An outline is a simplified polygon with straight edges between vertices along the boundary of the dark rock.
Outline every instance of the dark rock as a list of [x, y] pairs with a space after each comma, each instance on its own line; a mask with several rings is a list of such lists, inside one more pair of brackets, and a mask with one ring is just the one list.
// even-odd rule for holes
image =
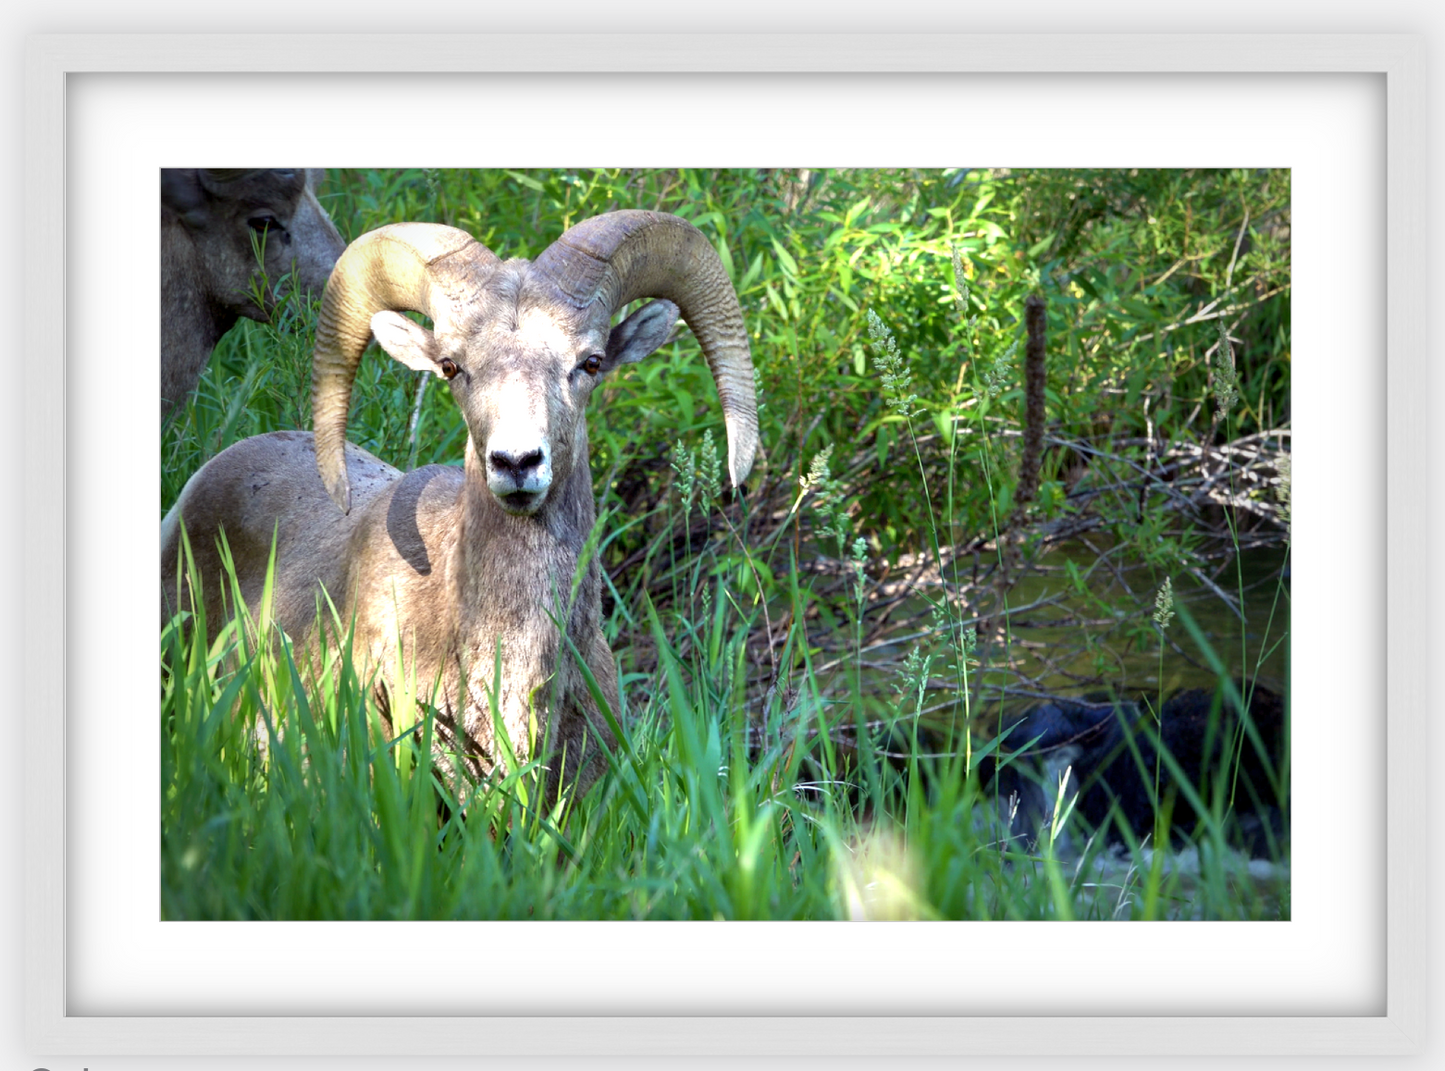
[[[1014, 837], [1031, 839], [1039, 832], [1052, 809], [1057, 795], [1058, 778], [1068, 766], [1076, 767], [1083, 755], [1099, 751], [1110, 740], [1120, 718], [1132, 723], [1139, 715], [1133, 704], [1116, 701], [1099, 694], [1076, 699], [1054, 698], [1033, 706], [1001, 725], [1002, 742], [997, 752], [982, 759], [978, 768], [986, 792], [995, 797]], [[1069, 794], [1076, 790], [1079, 782], [1072, 774]]]
[[[1250, 717], [1246, 723], [1227, 690], [1190, 689], [1175, 693], [1164, 702], [1157, 730], [1147, 704], [1141, 704], [1145, 715], [1131, 725], [1117, 720], [1104, 740], [1081, 757], [1078, 812], [1094, 826], [1109, 822], [1111, 836], [1121, 836], [1117, 820], [1109, 820], [1116, 813], [1138, 838], [1153, 831], [1155, 823], [1153, 799], [1156, 765], [1161, 805], [1170, 815], [1170, 826], [1177, 839], [1196, 834], [1201, 815], [1179, 782], [1190, 784], [1209, 813], [1235, 816], [1232, 832], [1238, 846], [1254, 854], [1271, 854], [1266, 827], [1278, 838], [1287, 837], [1288, 786], [1283, 782], [1286, 738], [1283, 698], [1260, 685], [1236, 682], [1236, 692], [1246, 700]], [[1166, 754], [1174, 759], [1178, 772], [1157, 757], [1156, 732]]]
[[1015, 837], [1036, 837], [1054, 806], [1059, 774], [1071, 765], [1070, 788], [1078, 792], [1075, 812], [1091, 828], [1101, 828], [1111, 841], [1123, 840], [1125, 827], [1136, 840], [1154, 833], [1156, 769], [1161, 808], [1168, 814], [1171, 834], [1177, 844], [1207, 828], [1182, 780], [1210, 813], [1225, 816], [1225, 832], [1237, 847], [1259, 857], [1277, 854], [1288, 840], [1287, 736], [1284, 701], [1278, 693], [1257, 684], [1236, 681], [1236, 692], [1247, 700], [1249, 719], [1243, 719], [1228, 690], [1180, 690], [1166, 699], [1156, 721], [1153, 697], [1138, 696], [1132, 701], [1112, 701], [1105, 695], [1050, 700], [1033, 706], [1008, 723], [999, 761], [987, 757], [979, 766], [985, 790], [997, 796]]

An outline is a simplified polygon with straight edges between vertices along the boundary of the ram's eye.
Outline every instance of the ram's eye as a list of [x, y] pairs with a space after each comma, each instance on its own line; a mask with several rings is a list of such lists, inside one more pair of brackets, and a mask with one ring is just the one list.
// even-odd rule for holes
[[279, 221], [273, 216], [266, 215], [249, 218], [247, 222], [250, 229], [258, 233], [265, 233], [268, 228], [274, 227], [279, 228]]
[[459, 369], [456, 363], [450, 358], [442, 358], [439, 364], [440, 371], [445, 378], [449, 380], [453, 379], [458, 374]]
[[582, 368], [590, 375], [596, 376], [600, 371], [602, 364], [602, 357], [596, 353], [587, 357], [583, 363]]

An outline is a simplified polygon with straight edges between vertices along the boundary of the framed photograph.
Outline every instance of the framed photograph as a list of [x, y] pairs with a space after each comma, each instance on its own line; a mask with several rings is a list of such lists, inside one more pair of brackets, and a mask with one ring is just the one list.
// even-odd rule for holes
[[[26, 470], [26, 573], [67, 577], [63, 601], [37, 583], [24, 588], [26, 1034], [33, 1052], [126, 1055], [722, 1055], [1381, 1054], [1417, 1052], [1425, 1035], [1424, 857], [1426, 761], [1425, 420], [1424, 45], [1405, 36], [557, 35], [450, 36], [43, 36], [30, 39], [26, 59], [26, 443], [66, 462], [63, 485]], [[161, 917], [155, 634], [149, 629], [155, 592], [159, 252], [153, 210], [161, 167], [294, 161], [334, 168], [751, 167], [1275, 168], [1290, 172], [1293, 488], [1292, 849], [1289, 921], [1176, 923], [836, 922], [180, 922]], [[266, 123], [278, 113], [326, 122]]]

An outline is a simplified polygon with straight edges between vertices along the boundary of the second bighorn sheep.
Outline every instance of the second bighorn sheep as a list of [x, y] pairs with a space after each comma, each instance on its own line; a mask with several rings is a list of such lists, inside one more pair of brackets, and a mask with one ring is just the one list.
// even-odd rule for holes
[[[314, 194], [323, 174], [322, 169], [161, 169], [162, 336], [162, 419], [169, 415], [196, 386], [218, 340], [242, 317], [264, 322], [279, 295], [274, 284], [288, 274], [293, 285], [310, 296], [319, 296], [345, 243]], [[253, 241], [263, 243], [264, 259], [259, 265]], [[261, 286], [265, 308], [254, 299]]]
[[[412, 679], [424, 701], [435, 691], [440, 746], [481, 777], [501, 764], [492, 702], [521, 763], [534, 756], [548, 763], [549, 796], [565, 782], [583, 792], [602, 769], [594, 738], [614, 742], [571, 651], [578, 651], [608, 704], [618, 710], [617, 674], [600, 623], [600, 570], [583, 548], [596, 521], [584, 407], [603, 374], [643, 358], [667, 340], [680, 312], [697, 338], [715, 379], [728, 437], [730, 475], [736, 487], [751, 470], [758, 437], [754, 375], [743, 317], [732, 285], [708, 238], [679, 216], [622, 210], [577, 223], [533, 261], [500, 259], [460, 229], [421, 223], [392, 224], [361, 236], [341, 256], [327, 288], [318, 323], [312, 392], [316, 433], [280, 432], [246, 439], [218, 455], [195, 473], [162, 525], [162, 610], [167, 615], [190, 604], [184, 579], [178, 585], [179, 523], [183, 521], [202, 578], [207, 623], [221, 619], [222, 569], [216, 538], [224, 531], [245, 601], [258, 605], [275, 534], [274, 616], [300, 649], [318, 646], [317, 604], [329, 595], [346, 627], [355, 622], [354, 657], [380, 674], [383, 712], [390, 688]], [[469, 431], [463, 466], [427, 466], [404, 475], [345, 440], [349, 400], [359, 360], [372, 335], [389, 355], [409, 367], [446, 379]], [[629, 301], [655, 299], [613, 327], [610, 321]], [[435, 323], [429, 331], [397, 311], [421, 312]]]

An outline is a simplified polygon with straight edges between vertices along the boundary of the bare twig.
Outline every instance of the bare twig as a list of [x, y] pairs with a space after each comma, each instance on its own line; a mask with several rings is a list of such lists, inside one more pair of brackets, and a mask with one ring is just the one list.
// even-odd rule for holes
[[432, 375], [427, 372], [420, 372], [417, 386], [415, 401], [409, 425], [409, 437], [408, 470], [415, 469], [419, 452], [418, 426], [427, 384]]
[[1025, 320], [1027, 335], [1025, 351], [1025, 386], [1026, 408], [1023, 452], [1015, 503], [1020, 508], [1033, 500], [1037, 494], [1042, 450], [1043, 431], [1046, 418], [1046, 307], [1043, 297], [1032, 293], [1025, 302]]

